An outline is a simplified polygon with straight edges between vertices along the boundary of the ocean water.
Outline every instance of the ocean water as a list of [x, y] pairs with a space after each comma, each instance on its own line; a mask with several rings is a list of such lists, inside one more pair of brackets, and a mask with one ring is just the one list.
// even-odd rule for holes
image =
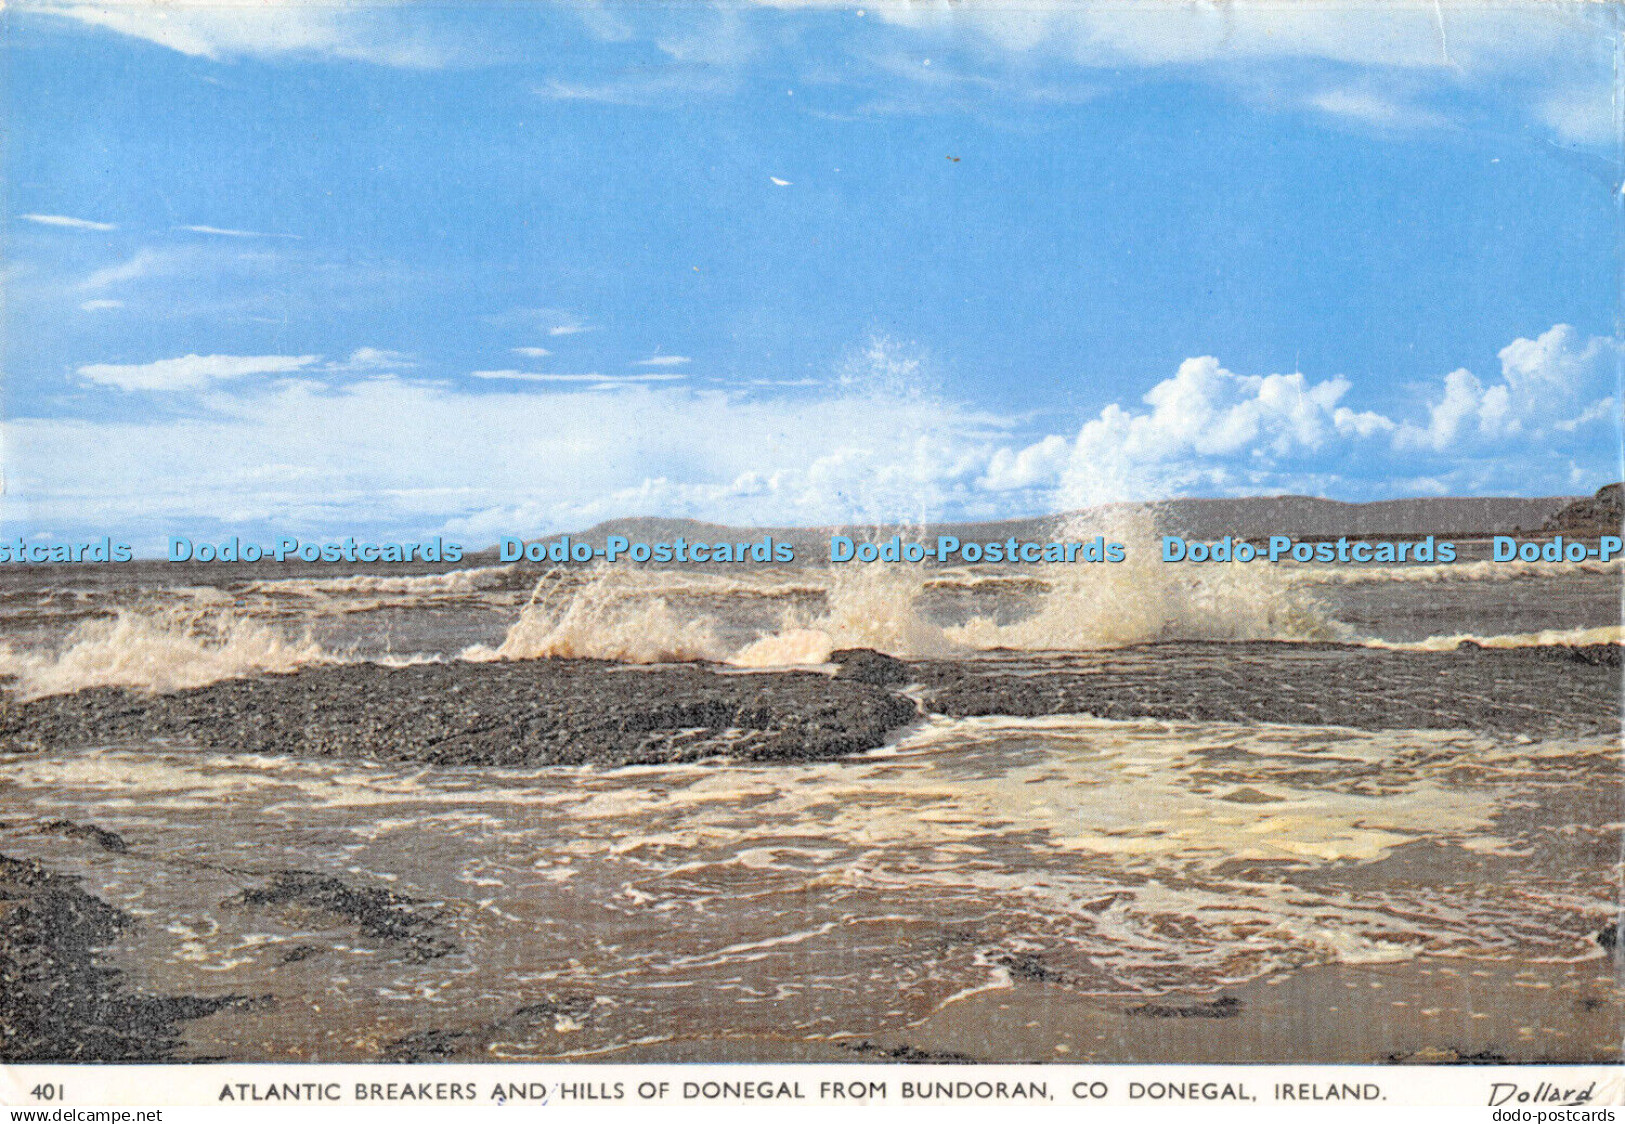
[[[201, 753], [179, 744], [118, 744], [0, 758], [0, 853], [39, 859], [140, 920], [113, 955], [148, 993], [266, 996], [268, 1001], [191, 1024], [199, 1055], [276, 1059], [380, 1058], [433, 1031], [466, 1055], [489, 1058], [608, 1057], [630, 1045], [730, 1037], [811, 1042], [900, 1033], [960, 998], [1025, 979], [1090, 996], [1206, 995], [1313, 964], [1393, 964], [1433, 957], [1558, 964], [1603, 958], [1595, 932], [1617, 913], [1621, 877], [1618, 738], [1511, 738], [1473, 729], [1412, 731], [1253, 723], [926, 715], [872, 752], [842, 761], [501, 770]], [[110, 685], [161, 691], [339, 661], [457, 661], [473, 676], [487, 660], [592, 657], [642, 665], [708, 659], [725, 675], [788, 666], [824, 668], [836, 648], [871, 647], [902, 657], [1043, 665], [1045, 654], [1179, 639], [1324, 641], [1407, 648], [1620, 641], [1619, 566], [1179, 567], [1150, 564], [1062, 569], [790, 568], [710, 571], [469, 569], [411, 576], [239, 574], [205, 583], [207, 570], [7, 571], [0, 586], [0, 670], [21, 699]], [[430, 958], [319, 909], [243, 904], [240, 894], [287, 870], [312, 871], [412, 898], [451, 951]], [[123, 852], [41, 827], [62, 819], [118, 833]]]

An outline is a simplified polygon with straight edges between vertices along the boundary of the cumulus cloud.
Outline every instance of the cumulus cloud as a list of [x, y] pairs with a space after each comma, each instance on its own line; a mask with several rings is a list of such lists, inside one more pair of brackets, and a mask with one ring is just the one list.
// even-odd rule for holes
[[[127, 390], [167, 391], [170, 412], [157, 419], [20, 418], [8, 422], [6, 511], [29, 526], [169, 529], [183, 521], [218, 520], [242, 531], [270, 527], [455, 533], [481, 544], [496, 535], [564, 530], [619, 515], [658, 514], [771, 525], [999, 517], [1120, 500], [1298, 491], [1356, 499], [1406, 494], [1559, 491], [1617, 470], [1616, 341], [1559, 326], [1501, 349], [1499, 376], [1491, 382], [1457, 369], [1388, 415], [1359, 407], [1351, 379], [1234, 372], [1211, 356], [1191, 357], [1135, 400], [1109, 404], [1068, 432], [1032, 433], [1021, 418], [980, 411], [933, 392], [918, 360], [879, 340], [821, 388], [792, 396], [694, 387], [669, 370], [623, 375], [495, 370], [474, 372], [470, 385], [417, 381], [387, 370], [409, 361], [396, 353], [366, 347], [333, 364], [314, 356], [191, 356], [139, 365], [96, 364], [79, 370], [90, 381]], [[322, 378], [349, 369], [362, 377]]]
[[[1520, 488], [1528, 483], [1504, 472], [1494, 477], [1482, 462], [1487, 452], [1504, 453], [1506, 441], [1541, 442], [1553, 433], [1574, 434], [1586, 427], [1621, 423], [1612, 382], [1621, 347], [1609, 337], [1584, 338], [1569, 325], [1558, 325], [1534, 339], [1519, 338], [1500, 351], [1501, 379], [1488, 384], [1465, 368], [1450, 372], [1415, 410], [1416, 420], [1399, 420], [1344, 404], [1352, 384], [1341, 376], [1314, 383], [1300, 373], [1257, 376], [1232, 373], [1211, 357], [1192, 358], [1143, 396], [1144, 410], [1113, 403], [1084, 423], [1074, 439], [1051, 435], [1024, 447], [994, 451], [978, 485], [994, 491], [1051, 488], [1060, 507], [1203, 492], [1228, 493], [1293, 486], [1338, 487], [1339, 476], [1325, 472], [1328, 460], [1344, 468], [1383, 472], [1374, 462], [1389, 450], [1439, 459], [1435, 480], [1450, 479], [1458, 486]], [[1452, 462], [1474, 462], [1476, 478], [1452, 473]]]
[[1430, 449], [1437, 452], [1522, 434], [1538, 440], [1551, 428], [1570, 433], [1581, 425], [1607, 417], [1615, 369], [1621, 353], [1617, 341], [1606, 337], [1584, 338], [1570, 325], [1560, 324], [1534, 339], [1519, 338], [1498, 353], [1503, 373], [1499, 382], [1486, 383], [1466, 368], [1446, 374], [1436, 398], [1431, 399], [1425, 423], [1405, 423], [1396, 430], [1394, 446], [1402, 450]]
[[1340, 419], [1337, 407], [1351, 385], [1342, 377], [1311, 384], [1301, 373], [1245, 376], [1223, 369], [1214, 357], [1187, 359], [1173, 378], [1161, 382], [1142, 398], [1151, 410], [1134, 413], [1112, 404], [1081, 428], [1061, 484], [1063, 493], [1079, 502], [1128, 498], [1142, 490], [1167, 491], [1204, 466], [1239, 456], [1265, 467], [1321, 448], [1331, 437], [1354, 430], [1349, 414]]
[[141, 364], [92, 364], [79, 367], [76, 373], [92, 382], [129, 391], [175, 391], [200, 389], [215, 382], [259, 374], [284, 374], [301, 370], [316, 362], [321, 356], [242, 356], [190, 354], [182, 357]]

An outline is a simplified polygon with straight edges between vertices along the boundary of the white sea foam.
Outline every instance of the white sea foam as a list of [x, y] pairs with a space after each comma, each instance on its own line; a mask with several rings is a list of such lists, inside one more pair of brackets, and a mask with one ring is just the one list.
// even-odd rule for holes
[[289, 578], [255, 581], [248, 584], [248, 588], [257, 592], [314, 596], [349, 595], [398, 595], [416, 598], [443, 596], [465, 596], [500, 586], [516, 569], [510, 565], [456, 570], [443, 573], [404, 576], [361, 574], [339, 578]]
[[1366, 642], [1368, 646], [1401, 650], [1444, 651], [1453, 650], [1465, 641], [1487, 648], [1510, 648], [1564, 645], [1625, 644], [1625, 627], [1612, 625], [1590, 628], [1581, 628], [1488, 636], [1470, 633], [1432, 636], [1422, 640], [1407, 642], [1372, 640]]
[[1593, 560], [1581, 562], [1478, 561], [1413, 565], [1288, 566], [1281, 569], [1291, 582], [1319, 585], [1342, 585], [1390, 583], [1499, 582], [1570, 576], [1575, 573], [1604, 575], [1625, 573], [1625, 559], [1613, 559], [1606, 562]]
[[102, 686], [120, 686], [152, 691], [168, 691], [203, 685], [223, 679], [293, 671], [309, 663], [332, 662], [335, 658], [308, 637], [293, 641], [273, 627], [251, 619], [227, 614], [172, 611], [157, 613], [122, 610], [113, 617], [79, 624], [56, 653], [21, 652], [0, 643], [0, 673], [15, 676], [17, 696], [31, 698]]

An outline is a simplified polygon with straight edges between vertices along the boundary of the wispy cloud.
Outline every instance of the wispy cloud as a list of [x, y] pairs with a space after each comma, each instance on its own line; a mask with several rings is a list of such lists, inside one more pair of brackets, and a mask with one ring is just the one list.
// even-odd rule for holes
[[[581, 314], [568, 309], [553, 307], [519, 307], [500, 313], [487, 315], [484, 319], [491, 324], [522, 324], [532, 331], [543, 331], [551, 337], [562, 337], [598, 330]], [[515, 353], [528, 354], [521, 349], [514, 348]]]
[[554, 353], [547, 348], [531, 346], [523, 346], [509, 349], [514, 353], [529, 358], [544, 358]]
[[331, 362], [324, 365], [323, 370], [336, 373], [361, 372], [372, 372], [403, 369], [417, 366], [416, 358], [410, 354], [398, 351], [368, 347], [354, 349], [346, 359]]
[[37, 224], [80, 230], [105, 232], [117, 229], [116, 224], [95, 221], [68, 216], [50, 214], [28, 213], [18, 217]]
[[116, 309], [124, 307], [124, 301], [109, 299], [93, 299], [82, 302], [79, 306], [81, 310], [89, 312]]
[[26, 5], [25, 12], [63, 19], [153, 43], [185, 55], [219, 60], [241, 57], [303, 56], [427, 70], [457, 61], [463, 53], [449, 45], [446, 35], [418, 5], [387, 3], [341, 5], [282, 0], [261, 3], [220, 5], [209, 0], [47, 0]]
[[665, 367], [683, 365], [691, 362], [690, 357], [670, 355], [657, 355], [646, 359], [638, 361], [632, 364], [636, 366]]
[[682, 373], [649, 373], [633, 375], [608, 375], [596, 373], [541, 373], [512, 370], [481, 370], [470, 372], [471, 377], [484, 380], [520, 381], [524, 382], [566, 384], [589, 384], [598, 388], [635, 385], [684, 380], [687, 376]]
[[298, 239], [302, 236], [292, 234], [221, 228], [204, 225], [180, 225], [174, 229], [200, 234], [238, 238], [271, 238]]
[[1405, 129], [1440, 128], [1450, 125], [1450, 117], [1366, 89], [1345, 88], [1326, 90], [1313, 95], [1307, 101], [1311, 107], [1332, 115], [1357, 121], [1380, 128]]
[[737, 88], [737, 81], [728, 74], [706, 67], [673, 64], [659, 71], [622, 76], [607, 80], [591, 81], [571, 81], [554, 77], [534, 89], [539, 96], [554, 101], [593, 103], [613, 106], [646, 108], [675, 107], [692, 100], [725, 95]]
[[215, 382], [260, 374], [284, 374], [302, 370], [321, 359], [318, 355], [291, 356], [189, 355], [142, 364], [92, 364], [79, 367], [76, 374], [92, 382], [128, 391], [174, 391], [199, 389]]
[[150, 249], [141, 249], [122, 262], [96, 270], [80, 281], [77, 287], [83, 291], [94, 291], [149, 276], [164, 267], [168, 260], [167, 255]]

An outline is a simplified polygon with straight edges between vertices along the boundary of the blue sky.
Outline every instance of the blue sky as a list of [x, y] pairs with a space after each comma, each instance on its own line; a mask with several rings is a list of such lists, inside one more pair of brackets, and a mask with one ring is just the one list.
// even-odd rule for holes
[[244, 7], [63, 0], [6, 9], [5, 534], [67, 535], [106, 530], [150, 543], [169, 533], [535, 534], [638, 513], [778, 524], [1033, 514], [1122, 498], [1300, 492], [1343, 498], [1588, 492], [1620, 475], [1617, 310], [1621, 162], [1613, 92], [1618, 6], [965, 5], [270, 4]]

